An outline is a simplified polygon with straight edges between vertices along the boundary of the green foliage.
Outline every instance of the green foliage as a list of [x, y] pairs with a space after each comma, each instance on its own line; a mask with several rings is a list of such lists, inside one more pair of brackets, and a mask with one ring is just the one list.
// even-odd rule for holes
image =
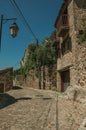
[[39, 65], [41, 66], [45, 65], [48, 66], [55, 63], [55, 54], [56, 56], [55, 48], [53, 47], [51, 42], [50, 39], [46, 38], [47, 39], [44, 39], [42, 44], [37, 50], [37, 60]]
[[20, 70], [20, 74], [24, 76], [26, 71], [26, 67], [24, 66], [25, 67], [21, 67]]
[[26, 70], [26, 68], [24, 67], [19, 68], [21, 69], [14, 70], [13, 75], [15, 79], [16, 75], [23, 75], [24, 77]]
[[28, 58], [28, 59], [25, 65], [26, 67], [26, 69], [34, 69], [36, 66], [36, 54], [37, 44], [33, 43], [31, 43], [28, 47], [30, 51], [28, 52], [30, 52]]
[[82, 43], [86, 41], [86, 33], [82, 33], [84, 34], [80, 34], [79, 37], [80, 43]]
[[46, 42], [46, 39], [44, 44], [43, 42], [44, 55], [44, 64], [48, 66], [54, 64], [55, 62], [55, 48], [53, 47], [51, 42], [49, 38]]
[[[55, 54], [56, 56], [55, 48], [53, 47], [51, 42], [49, 38], [45, 38], [42, 43], [43, 44], [37, 45], [39, 44], [33, 43], [29, 44], [28, 49], [29, 47], [29, 53], [28, 60], [27, 60], [25, 65], [22, 69], [21, 67], [21, 73], [24, 74], [25, 72], [26, 71], [32, 69], [36, 70], [35, 71], [35, 72], [39, 72], [37, 71], [40, 70], [41, 66], [45, 66], [43, 65], [49, 66], [55, 63]], [[36, 74], [37, 76], [37, 73]]]
[[37, 46], [37, 45], [38, 44], [32, 43], [28, 45], [28, 47], [30, 51], [30, 53], [32, 53], [36, 50]]
[[18, 70], [14, 70], [13, 75], [14, 79], [16, 76], [16, 75], [20, 75], [20, 69], [16, 69]]
[[81, 44], [82, 43], [86, 41], [86, 18], [82, 20], [83, 22], [83, 29], [82, 33], [79, 34], [79, 39]]

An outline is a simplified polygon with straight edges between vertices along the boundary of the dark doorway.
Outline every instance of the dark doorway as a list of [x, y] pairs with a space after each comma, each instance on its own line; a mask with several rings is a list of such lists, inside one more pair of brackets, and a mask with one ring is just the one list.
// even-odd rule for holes
[[4, 93], [4, 83], [0, 83], [0, 93]]
[[61, 92], [64, 92], [70, 84], [70, 70], [69, 69], [65, 71], [62, 71], [61, 74]]

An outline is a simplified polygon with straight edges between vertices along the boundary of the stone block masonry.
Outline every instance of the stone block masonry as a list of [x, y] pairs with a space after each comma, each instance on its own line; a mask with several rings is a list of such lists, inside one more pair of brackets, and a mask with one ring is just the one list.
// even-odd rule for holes
[[77, 80], [76, 85], [84, 87], [86, 84], [86, 43], [83, 44], [78, 46], [76, 50], [76, 60], [75, 61], [76, 65], [75, 63], [76, 73], [76, 82]]
[[6, 68], [8, 69], [0, 70], [0, 93], [2, 93], [10, 90], [13, 86], [13, 68]]

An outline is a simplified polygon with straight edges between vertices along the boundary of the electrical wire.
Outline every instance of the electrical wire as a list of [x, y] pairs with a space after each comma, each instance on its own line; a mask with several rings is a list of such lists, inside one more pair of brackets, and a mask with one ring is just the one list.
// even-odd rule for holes
[[[19, 16], [22, 20], [21, 19], [22, 23], [24, 26], [25, 27], [27, 28], [27, 26], [24, 20], [17, 9], [12, 1], [13, 0], [9, 0], [9, 1], [14, 8], [14, 9]], [[23, 27], [22, 25], [22, 29]]]
[[16, 0], [10, 0], [11, 3], [14, 8], [16, 8], [23, 19], [25, 23], [25, 24], [28, 28], [36, 41], [37, 43], [37, 39], [29, 24], [25, 18], [25, 17], [22, 12], [18, 5], [15, 1]]
[[17, 9], [19, 13], [22, 17], [25, 23], [25, 24], [29, 29], [35, 39], [36, 39], [36, 37], [32, 30], [30, 26], [26, 20], [22, 12], [17, 4], [14, 0], [12, 0], [14, 1], [10, 0], [13, 6]]

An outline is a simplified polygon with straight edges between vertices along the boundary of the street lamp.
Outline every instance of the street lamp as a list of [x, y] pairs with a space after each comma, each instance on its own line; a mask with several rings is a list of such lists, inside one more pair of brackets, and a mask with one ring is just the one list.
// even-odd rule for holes
[[[13, 38], [16, 37], [19, 29], [16, 23], [15, 22], [11, 25], [10, 29], [10, 33]], [[3, 18], [3, 15], [1, 15], [0, 24], [0, 48], [1, 50], [1, 45], [2, 33], [2, 29], [3, 21], [14, 20], [16, 20], [16, 18]]]
[[17, 36], [18, 30], [19, 30], [17, 24], [15, 22], [11, 25], [10, 29], [10, 33], [13, 38]]

